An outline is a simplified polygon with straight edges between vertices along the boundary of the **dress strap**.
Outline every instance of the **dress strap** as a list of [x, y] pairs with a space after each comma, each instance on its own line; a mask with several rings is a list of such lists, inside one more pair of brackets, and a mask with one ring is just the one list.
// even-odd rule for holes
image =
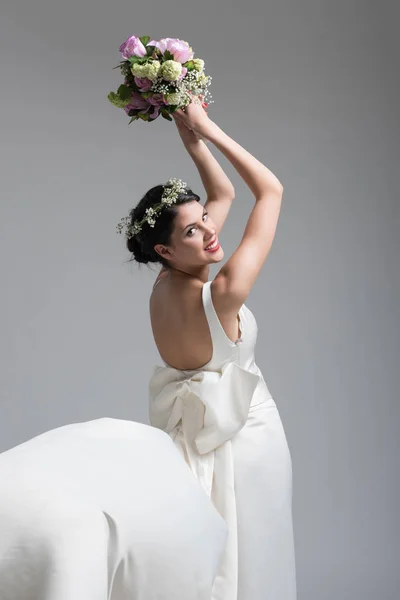
[[202, 293], [203, 305], [208, 322], [212, 338], [214, 356], [218, 356], [218, 358], [223, 359], [227, 356], [232, 356], [232, 352], [237, 348], [237, 342], [232, 341], [225, 332], [216, 311], [212, 300], [211, 291], [211, 287], [212, 279], [203, 284]]
[[160, 277], [156, 280], [155, 284], [154, 284], [152, 289], [154, 290], [157, 285], [162, 279], [162, 277]]

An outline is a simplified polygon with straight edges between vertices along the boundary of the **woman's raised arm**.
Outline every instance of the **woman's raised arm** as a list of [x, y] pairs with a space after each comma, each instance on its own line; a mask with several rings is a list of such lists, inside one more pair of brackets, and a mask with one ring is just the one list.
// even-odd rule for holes
[[283, 186], [276, 176], [263, 164], [224, 132], [212, 121], [208, 117], [200, 105], [191, 103], [182, 114], [182, 118], [194, 132], [211, 141], [228, 159], [249, 187], [255, 198], [255, 204], [249, 217], [239, 246], [218, 273], [212, 285], [214, 298], [222, 296], [221, 304], [235, 311], [244, 303], [259, 273], [270, 250], [275, 234], [280, 212], [283, 190]]
[[175, 119], [178, 131], [186, 149], [196, 166], [205, 189], [207, 197], [204, 206], [210, 215], [216, 227], [218, 236], [228, 215], [233, 200], [235, 196], [235, 190], [232, 183], [215, 157], [202, 139], [191, 130], [187, 126], [180, 117], [172, 114]]

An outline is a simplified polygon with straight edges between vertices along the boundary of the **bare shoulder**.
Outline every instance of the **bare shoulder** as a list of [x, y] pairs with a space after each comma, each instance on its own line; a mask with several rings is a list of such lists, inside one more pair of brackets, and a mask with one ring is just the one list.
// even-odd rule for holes
[[232, 285], [232, 281], [223, 273], [219, 273], [210, 283], [210, 289], [211, 299], [215, 309], [219, 315], [227, 314], [226, 315], [232, 314], [236, 315], [244, 302], [242, 298], [243, 294], [241, 289]]
[[167, 277], [168, 275], [168, 270], [164, 267], [163, 266], [159, 273], [153, 286], [153, 291], [155, 287], [161, 279]]

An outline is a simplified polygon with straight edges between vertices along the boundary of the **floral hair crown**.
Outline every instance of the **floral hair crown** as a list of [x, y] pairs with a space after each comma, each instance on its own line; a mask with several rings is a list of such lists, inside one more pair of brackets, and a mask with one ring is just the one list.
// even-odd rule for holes
[[121, 234], [124, 229], [126, 238], [129, 239], [139, 232], [140, 232], [144, 223], [147, 222], [150, 227], [154, 227], [156, 217], [161, 210], [166, 206], [170, 206], [176, 202], [179, 195], [181, 193], [186, 189], [187, 185], [185, 182], [177, 178], [170, 178], [166, 184], [164, 184], [164, 189], [160, 203], [146, 209], [144, 218], [139, 221], [137, 220], [131, 223], [131, 216], [123, 217], [117, 225], [117, 232]]

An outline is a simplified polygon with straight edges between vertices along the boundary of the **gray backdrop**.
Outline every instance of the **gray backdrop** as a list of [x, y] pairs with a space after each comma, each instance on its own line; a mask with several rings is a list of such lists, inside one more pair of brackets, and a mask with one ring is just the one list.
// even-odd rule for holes
[[[275, 172], [284, 185], [283, 205], [273, 248], [247, 303], [258, 319], [259, 335], [256, 358], [279, 407], [292, 455], [294, 471], [294, 510], [299, 600], [396, 599], [399, 582], [399, 480], [398, 476], [399, 380], [399, 210], [398, 11], [394, 4], [356, 1], [302, 1], [190, 2], [75, 0], [4, 0], [1, 11], [1, 248], [1, 359], [0, 450], [4, 450], [52, 427], [105, 415], [147, 422], [147, 382], [152, 366], [160, 361], [150, 330], [148, 298], [157, 272], [124, 264], [129, 256], [114, 227], [148, 188], [175, 176], [189, 181], [205, 200], [197, 171], [181, 142], [174, 124], [161, 118], [151, 124], [136, 122], [128, 126], [128, 118], [105, 97], [120, 84], [118, 46], [131, 34], [187, 39], [212, 76], [210, 118]], [[239, 242], [253, 202], [252, 195], [225, 157], [213, 148], [236, 186], [236, 198], [221, 238], [227, 259]]]

